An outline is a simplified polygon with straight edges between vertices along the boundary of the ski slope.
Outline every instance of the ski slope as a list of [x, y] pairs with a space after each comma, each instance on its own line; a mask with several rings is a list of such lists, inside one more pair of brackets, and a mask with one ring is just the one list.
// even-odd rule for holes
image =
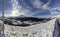
[[43, 22], [39, 24], [26, 27], [14, 26], [6, 25], [5, 23], [5, 37], [58, 37], [59, 32], [58, 34], [58, 28], [56, 19], [51, 19], [53, 20], [48, 21], [45, 23]]

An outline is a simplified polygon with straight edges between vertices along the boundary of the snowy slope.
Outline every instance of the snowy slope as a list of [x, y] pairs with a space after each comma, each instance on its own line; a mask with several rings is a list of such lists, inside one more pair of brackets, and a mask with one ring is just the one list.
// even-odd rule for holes
[[[54, 26], [58, 25], [56, 23], [56, 19], [53, 19], [45, 23], [41, 23], [36, 25], [33, 25], [28, 27], [24, 27], [14, 26], [10, 26], [5, 24], [5, 36], [8, 37], [53, 37], [53, 33], [55, 35], [56, 35], [56, 37], [58, 36], [55, 34], [54, 33], [54, 32], [57, 33], [56, 32], [55, 28], [57, 28]], [[57, 29], [57, 31], [58, 31], [58, 30]], [[54, 30], [55, 30], [55, 31], [54, 31]]]

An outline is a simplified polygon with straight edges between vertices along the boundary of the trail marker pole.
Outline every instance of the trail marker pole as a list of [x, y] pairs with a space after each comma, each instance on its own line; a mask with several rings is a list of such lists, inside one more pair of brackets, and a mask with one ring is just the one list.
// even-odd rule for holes
[[2, 23], [3, 21], [2, 26], [2, 33], [4, 36], [4, 0], [2, 0]]

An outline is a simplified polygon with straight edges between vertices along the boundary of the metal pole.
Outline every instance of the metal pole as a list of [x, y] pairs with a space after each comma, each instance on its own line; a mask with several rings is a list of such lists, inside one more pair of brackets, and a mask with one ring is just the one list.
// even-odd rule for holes
[[33, 32], [33, 36], [34, 37], [34, 36], [36, 33], [37, 32]]
[[2, 27], [2, 33], [4, 36], [4, 0], [2, 0], [2, 22], [3, 20]]

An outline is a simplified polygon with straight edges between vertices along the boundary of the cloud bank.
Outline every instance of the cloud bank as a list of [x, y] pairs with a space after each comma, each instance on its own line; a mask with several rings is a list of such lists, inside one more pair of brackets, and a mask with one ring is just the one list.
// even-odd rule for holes
[[[24, 8], [20, 5], [20, 3], [19, 4], [17, 0], [12, 0], [12, 14], [13, 16], [19, 16], [19, 15], [29, 15], [30, 16], [34, 15], [35, 14], [38, 13], [37, 11], [41, 12], [39, 10], [42, 9], [42, 10], [47, 10], [47, 9], [50, 9], [48, 5], [50, 4], [50, 0], [47, 2], [44, 5], [43, 2], [41, 2], [40, 0], [31, 0], [30, 2], [31, 2], [34, 8], [36, 8], [36, 10], [35, 11], [33, 11], [31, 9], [29, 9], [29, 6], [26, 4], [26, 2], [25, 3], [23, 3], [24, 5], [27, 6], [27, 8]], [[24, 0], [23, 1], [24, 1]], [[30, 8], [31, 8], [31, 7]]]
[[[41, 13], [44, 14], [44, 11], [45, 11], [45, 14], [47, 12], [49, 13], [49, 15], [47, 13], [46, 16], [49, 16], [49, 15], [57, 15], [60, 14], [59, 12], [60, 12], [60, 7], [50, 7], [50, 4], [52, 3], [52, 0], [20, 0], [20, 3], [19, 0], [11, 0], [11, 3], [12, 3], [12, 12], [11, 12], [10, 16], [20, 16], [20, 15], [24, 15], [24, 16], [34, 16], [34, 15], [36, 16], [38, 14], [39, 16], [41, 16]], [[42, 15], [43, 16], [43, 15]], [[44, 15], [45, 16], [45, 15]]]

